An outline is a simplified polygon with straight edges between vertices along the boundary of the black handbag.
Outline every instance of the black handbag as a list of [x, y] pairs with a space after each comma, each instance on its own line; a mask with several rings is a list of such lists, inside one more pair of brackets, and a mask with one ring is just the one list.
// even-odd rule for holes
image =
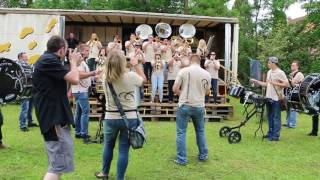
[[144, 129], [144, 125], [142, 120], [137, 111], [138, 120], [138, 124], [137, 127], [131, 128], [129, 126], [129, 122], [121, 104], [119, 99], [118, 98], [113, 86], [111, 83], [108, 83], [108, 85], [115, 103], [121, 116], [125, 122], [128, 132], [128, 136], [130, 144], [133, 149], [138, 149], [142, 148], [146, 141], [146, 133]]

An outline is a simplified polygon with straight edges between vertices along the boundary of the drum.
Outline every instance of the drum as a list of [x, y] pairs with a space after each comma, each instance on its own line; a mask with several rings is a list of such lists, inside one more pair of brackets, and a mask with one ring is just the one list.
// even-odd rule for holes
[[300, 111], [305, 112], [306, 110], [300, 100], [299, 87], [296, 87], [294, 88], [290, 91], [288, 91], [288, 95], [287, 97], [289, 106], [294, 110], [296, 111]]
[[319, 112], [320, 100], [320, 74], [316, 73], [314, 74], [308, 75], [301, 84], [300, 87], [299, 92], [301, 103], [310, 111], [315, 112], [313, 111]]
[[31, 96], [32, 86], [32, 70], [31, 66], [27, 65], [21, 65], [15, 61], [8, 59], [4, 58], [0, 58], [0, 80], [1, 84], [0, 89], [0, 103], [4, 103], [11, 102], [17, 99], [18, 98], [27, 98]]
[[230, 87], [229, 94], [231, 96], [239, 98], [243, 95], [245, 89], [243, 87], [236, 85], [234, 85]]

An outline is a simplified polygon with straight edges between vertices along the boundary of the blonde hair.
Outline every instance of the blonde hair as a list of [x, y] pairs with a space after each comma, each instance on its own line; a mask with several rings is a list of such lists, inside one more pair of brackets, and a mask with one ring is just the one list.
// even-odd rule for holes
[[200, 39], [199, 41], [198, 48], [202, 49], [206, 49], [207, 48], [206, 43], [207, 42], [203, 39]]
[[124, 55], [121, 51], [117, 50], [113, 50], [108, 53], [107, 58], [105, 65], [104, 72], [107, 82], [111, 83], [117, 80], [123, 76], [127, 70], [126, 67], [126, 59]]

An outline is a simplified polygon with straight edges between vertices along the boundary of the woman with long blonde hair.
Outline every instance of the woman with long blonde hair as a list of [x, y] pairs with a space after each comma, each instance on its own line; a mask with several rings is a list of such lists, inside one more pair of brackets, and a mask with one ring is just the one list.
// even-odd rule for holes
[[113, 150], [119, 133], [119, 155], [117, 165], [117, 175], [116, 179], [120, 180], [124, 179], [125, 174], [128, 163], [128, 153], [130, 147], [127, 128], [124, 120], [121, 116], [115, 103], [108, 85], [108, 83], [112, 84], [118, 98], [129, 121], [129, 127], [134, 129], [138, 124], [138, 116], [137, 105], [136, 107], [134, 92], [136, 88], [142, 86], [146, 79], [143, 70], [139, 66], [137, 61], [132, 61], [130, 62], [135, 71], [136, 72], [130, 71], [126, 68], [126, 59], [123, 53], [119, 50], [109, 51], [104, 69], [104, 74], [102, 78], [106, 102], [106, 109], [105, 120], [103, 121], [104, 133], [103, 167], [101, 172], [97, 172], [95, 176], [100, 179], [107, 179], [109, 172], [111, 163], [113, 156]]
[[198, 47], [196, 52], [201, 58], [201, 67], [204, 68], [204, 65], [206, 57], [208, 54], [209, 53], [207, 48], [206, 41], [204, 39], [200, 39], [199, 42]]

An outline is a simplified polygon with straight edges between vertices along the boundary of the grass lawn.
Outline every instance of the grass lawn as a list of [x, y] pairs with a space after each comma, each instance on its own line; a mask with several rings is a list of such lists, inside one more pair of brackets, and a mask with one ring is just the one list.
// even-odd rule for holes
[[[254, 138], [253, 134], [258, 125], [258, 120], [254, 118], [244, 127], [241, 129], [242, 141], [238, 144], [229, 144], [226, 138], [220, 138], [218, 134], [220, 127], [227, 125], [232, 126], [238, 124], [242, 117], [241, 113], [242, 107], [233, 100], [235, 107], [234, 121], [225, 121], [221, 123], [206, 123], [207, 142], [209, 149], [209, 161], [202, 163], [197, 161], [197, 149], [195, 141], [195, 134], [192, 125], [189, 124], [187, 137], [189, 165], [181, 167], [172, 163], [176, 153], [175, 148], [175, 122], [146, 122], [146, 128], [148, 135], [148, 141], [145, 147], [141, 150], [131, 150], [129, 164], [127, 171], [126, 178], [135, 180], [148, 179], [152, 180], [175, 179], [183, 180], [188, 179], [192, 180], [215, 179], [320, 179], [320, 138], [305, 136], [311, 130], [311, 117], [304, 115], [298, 115], [298, 125], [297, 129], [289, 129], [283, 128], [281, 132], [281, 140], [278, 142], [273, 142], [261, 141], [259, 133], [259, 138]], [[44, 144], [38, 128], [31, 128], [30, 132], [20, 132], [18, 120], [19, 112], [19, 107], [15, 105], [9, 105], [2, 108], [4, 119], [3, 133], [4, 137], [4, 143], [11, 147], [5, 150], [0, 150], [0, 180], [37, 180], [42, 178], [46, 171], [47, 165], [47, 158], [44, 150]], [[98, 144], [85, 145], [79, 140], [75, 140], [75, 161], [76, 169], [74, 173], [64, 175], [63, 180], [94, 180], [94, 172], [99, 171], [101, 167], [102, 145]], [[110, 173], [111, 179], [114, 179], [116, 171], [117, 149], [114, 155], [114, 159]], [[94, 135], [98, 126], [98, 122], [90, 122], [90, 135]], [[267, 129], [266, 123], [263, 129]]]

